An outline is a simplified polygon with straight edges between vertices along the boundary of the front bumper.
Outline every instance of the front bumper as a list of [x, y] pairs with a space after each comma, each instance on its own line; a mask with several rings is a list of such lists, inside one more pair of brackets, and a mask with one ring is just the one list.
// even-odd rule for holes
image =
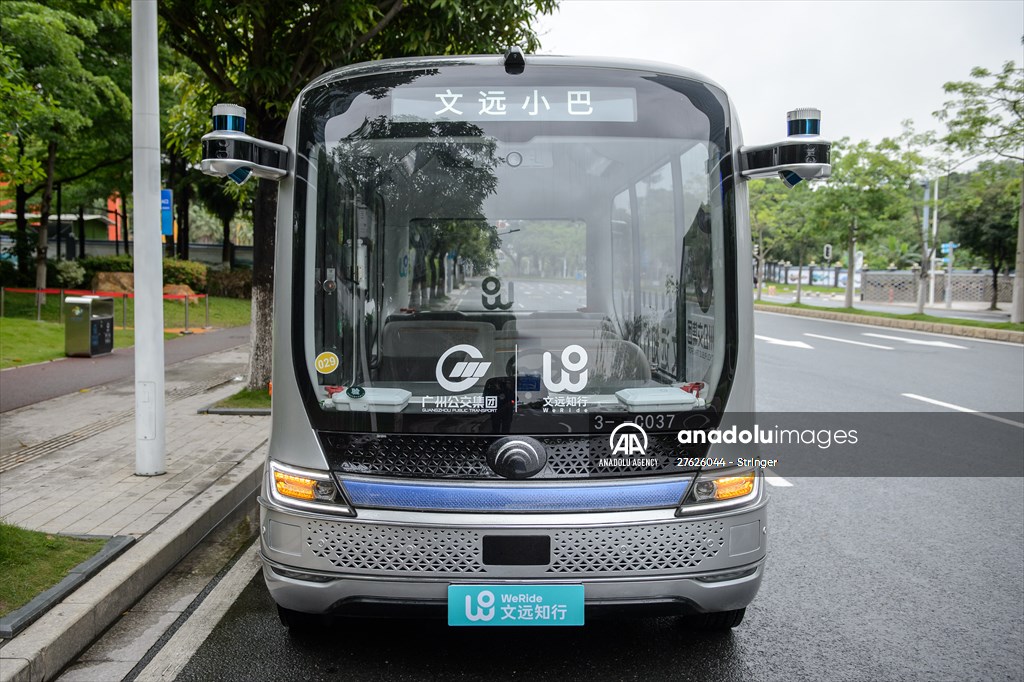
[[[261, 497], [261, 551], [266, 582], [274, 600], [285, 608], [308, 613], [366, 614], [377, 611], [405, 613], [445, 606], [449, 584], [584, 584], [586, 607], [637, 607], [647, 612], [712, 612], [743, 608], [754, 598], [762, 578], [767, 547], [766, 496], [762, 491], [753, 502], [740, 508], [678, 519], [672, 509], [635, 512], [572, 514], [465, 514], [360, 510], [358, 518], [337, 517], [283, 508]], [[549, 536], [551, 558], [546, 564], [525, 566], [490, 565], [484, 562], [482, 546], [484, 536]]]

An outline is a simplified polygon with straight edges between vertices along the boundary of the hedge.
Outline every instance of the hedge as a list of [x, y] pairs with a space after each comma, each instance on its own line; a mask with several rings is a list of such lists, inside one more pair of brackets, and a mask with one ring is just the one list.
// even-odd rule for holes
[[[206, 284], [207, 266], [202, 263], [172, 259], [163, 259], [163, 284], [187, 285], [194, 291], [202, 293], [206, 291]], [[92, 256], [81, 259], [77, 262], [85, 269], [84, 286], [89, 287], [96, 275], [101, 272], [133, 272], [133, 261], [131, 255], [120, 255], [116, 256]]]

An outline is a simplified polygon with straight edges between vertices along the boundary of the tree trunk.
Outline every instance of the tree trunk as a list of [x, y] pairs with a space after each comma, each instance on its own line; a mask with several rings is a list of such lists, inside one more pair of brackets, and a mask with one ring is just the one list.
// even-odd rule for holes
[[178, 225], [177, 254], [181, 260], [189, 260], [190, 222], [189, 209], [192, 193], [192, 185], [188, 182], [187, 175], [183, 174], [181, 180], [178, 184], [175, 200]]
[[273, 323], [274, 260], [276, 228], [277, 182], [260, 179], [254, 201], [253, 268], [250, 345], [251, 349], [247, 386], [251, 390], [266, 390], [271, 379], [273, 354], [272, 335]]
[[226, 264], [230, 267], [234, 266], [233, 260], [231, 236], [231, 218], [226, 219], [222, 219], [222, 263]]
[[989, 310], [993, 311], [998, 310], [998, 274], [1000, 270], [998, 263], [993, 259], [991, 263], [992, 277], [993, 277], [992, 282], [993, 286]]
[[1011, 323], [1024, 323], [1024, 180], [1022, 180], [1018, 218], [1018, 229], [1015, 264], [1015, 274], [1012, 285]]
[[801, 302], [802, 286], [803, 258], [803, 254], [802, 249], [799, 253], [798, 278], [797, 277], [796, 303], [799, 305]]
[[17, 265], [20, 280], [19, 284], [26, 284], [30, 281], [31, 271], [32, 248], [29, 242], [28, 223], [26, 216], [27, 204], [27, 194], [24, 185], [19, 185], [15, 188], [16, 204], [16, 226], [14, 252], [17, 259]]
[[758, 232], [758, 239], [757, 280], [757, 295], [756, 299], [758, 302], [762, 301], [763, 286], [765, 271], [765, 253], [763, 243], [763, 227]]
[[[54, 140], [47, 145], [46, 178], [40, 208], [40, 216], [37, 237], [36, 260], [36, 289], [46, 289], [48, 237], [48, 222], [52, 199], [52, 193], [54, 181], [57, 144]], [[45, 295], [39, 294], [40, 301], [45, 304]]]
[[848, 241], [848, 275], [845, 293], [844, 306], [847, 308], [853, 308], [853, 298], [855, 271], [855, 247], [856, 241], [857, 219], [855, 215], [853, 224]]

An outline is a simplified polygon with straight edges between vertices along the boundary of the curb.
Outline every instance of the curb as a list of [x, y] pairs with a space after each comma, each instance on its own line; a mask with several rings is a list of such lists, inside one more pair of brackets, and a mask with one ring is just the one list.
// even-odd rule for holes
[[826, 310], [812, 310], [754, 303], [754, 311], [775, 313], [892, 328], [1004, 342], [1020, 344], [1024, 344], [1024, 332], [951, 324], [937, 323], [845, 313], [834, 312]]
[[0, 619], [0, 638], [11, 639], [38, 619], [55, 604], [62, 600], [98, 573], [136, 541], [133, 536], [112, 536], [96, 554], [74, 567], [59, 583], [39, 594], [22, 607]]
[[211, 531], [238, 506], [255, 499], [262, 477], [265, 441], [239, 460], [237, 464], [139, 540], [124, 554], [0, 649], [0, 682], [24, 682], [52, 679], [149, 590]]
[[197, 414], [204, 415], [250, 416], [270, 416], [272, 411], [268, 408], [234, 408], [218, 407], [214, 404], [204, 408], [197, 410]]

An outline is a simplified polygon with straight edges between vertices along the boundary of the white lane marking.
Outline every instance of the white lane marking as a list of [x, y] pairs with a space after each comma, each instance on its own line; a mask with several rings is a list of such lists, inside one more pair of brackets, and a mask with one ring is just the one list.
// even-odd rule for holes
[[932, 341], [917, 339], [912, 339], [901, 337], [872, 333], [863, 333], [864, 336], [893, 340], [915, 345], [922, 345], [947, 348], [962, 349], [968, 349], [968, 347], [958, 345], [942, 341]]
[[801, 341], [787, 341], [755, 334], [755, 338], [766, 342], [773, 345], [779, 345], [797, 348], [809, 349], [813, 349], [813, 347]]
[[174, 680], [206, 639], [260, 568], [257, 539], [221, 580], [135, 679], [144, 682]]
[[995, 421], [1024, 429], [1024, 424], [1013, 420], [1007, 419], [969, 408], [910, 393], [901, 393], [902, 396], [961, 412], [973, 414]]
[[764, 478], [765, 482], [774, 487], [792, 487], [794, 484], [779, 476], [769, 469], [764, 469]]
[[828, 340], [855, 345], [880, 349], [887, 350], [893, 350], [892, 347], [840, 338], [821, 335], [810, 333], [804, 333], [804, 336], [815, 338]]
[[[875, 325], [859, 322], [855, 322], [808, 317], [799, 318], [804, 321], [822, 324], [830, 325], [853, 326], [868, 329], [879, 329], [879, 325]], [[1008, 346], [1020, 349], [1020, 344], [1016, 342], [985, 339], [971, 337], [969, 341], [973, 344], [990, 344]], [[929, 336], [944, 338], [956, 337], [958, 335], [938, 332], [929, 332], [913, 330], [914, 335]], [[778, 318], [791, 318], [795, 316], [785, 314], [787, 313], [761, 310], [755, 310], [755, 316], [763, 315], [774, 316]]]

